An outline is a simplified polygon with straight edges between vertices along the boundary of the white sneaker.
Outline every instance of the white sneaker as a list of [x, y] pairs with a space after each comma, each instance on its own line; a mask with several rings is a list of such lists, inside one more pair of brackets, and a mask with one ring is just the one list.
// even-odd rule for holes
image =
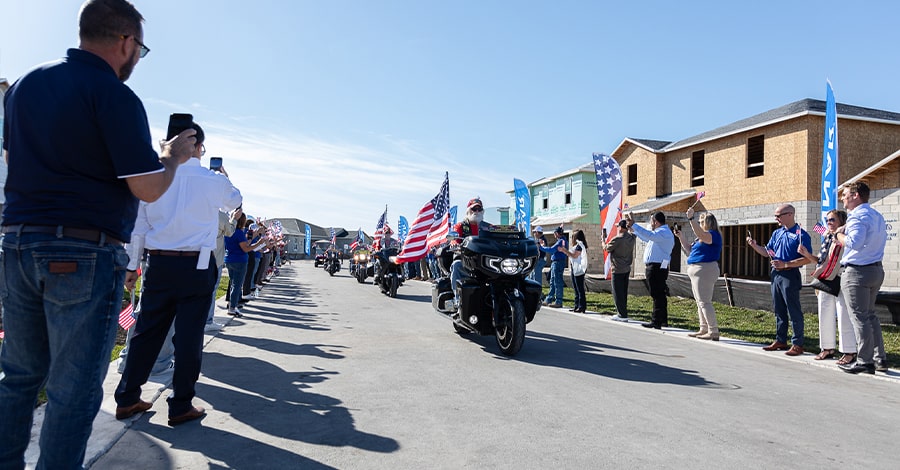
[[613, 316], [612, 315], [611, 320], [615, 321], [624, 322], [628, 322], [628, 318], [627, 317], [623, 317], [617, 314]]
[[204, 330], [206, 332], [213, 332], [222, 330], [225, 326], [224, 324], [213, 321], [212, 323], [209, 323], [205, 325]]
[[259, 290], [258, 288], [254, 290], [251, 295], [251, 298], [256, 299], [258, 299], [259, 295]]

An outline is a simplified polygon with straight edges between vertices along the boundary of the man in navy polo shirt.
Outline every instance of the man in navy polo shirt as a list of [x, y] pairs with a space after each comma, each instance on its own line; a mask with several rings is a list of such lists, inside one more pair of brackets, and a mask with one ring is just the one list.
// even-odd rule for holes
[[[804, 321], [800, 298], [800, 290], [802, 286], [802, 280], [799, 268], [812, 262], [799, 254], [798, 249], [801, 242], [808, 252], [812, 252], [810, 237], [795, 221], [795, 209], [790, 203], [777, 206], [774, 216], [780, 227], [774, 231], [766, 247], [759, 246], [751, 237], [747, 237], [748, 244], [758, 253], [771, 259], [771, 291], [773, 298], [773, 308], [776, 319], [776, 340], [768, 346], [762, 348], [767, 351], [786, 350], [785, 354], [792, 356], [803, 355], [804, 329]], [[789, 322], [793, 332], [790, 345], [786, 342]]]
[[161, 157], [153, 149], [146, 112], [139, 98], [123, 83], [149, 49], [143, 45], [142, 16], [127, 0], [87, 0], [79, 12], [79, 48], [67, 50], [66, 58], [36, 67], [14, 83], [4, 98], [3, 150], [9, 166], [4, 213], [0, 291], [4, 304], [3, 323], [6, 334], [0, 355], [0, 435], [0, 468], [22, 468], [31, 430], [34, 406], [39, 390], [46, 384], [48, 401], [40, 437], [41, 453], [37, 468], [81, 468], [88, 438], [103, 395], [102, 387], [115, 338], [128, 257], [122, 245], [130, 240], [139, 200], [155, 201], [169, 188], [179, 164], [190, 158], [195, 143], [193, 128], [162, 144]]

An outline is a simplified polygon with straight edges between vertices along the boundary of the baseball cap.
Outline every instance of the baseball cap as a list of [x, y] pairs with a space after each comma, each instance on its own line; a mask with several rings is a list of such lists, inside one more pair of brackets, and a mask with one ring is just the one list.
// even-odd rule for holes
[[533, 228], [533, 232], [543, 233], [544, 232], [542, 226], [536, 226]]
[[481, 200], [477, 197], [470, 200], [467, 205], [467, 210], [471, 209], [475, 207], [478, 207], [483, 209], [483, 205]]

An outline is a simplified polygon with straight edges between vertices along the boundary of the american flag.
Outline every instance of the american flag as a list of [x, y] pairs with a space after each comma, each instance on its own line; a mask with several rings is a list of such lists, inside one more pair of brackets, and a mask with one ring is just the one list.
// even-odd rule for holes
[[774, 250], [770, 248], [767, 248], [767, 252], [770, 258], [774, 258], [776, 254]]
[[[622, 174], [619, 165], [616, 160], [605, 154], [593, 153], [593, 161], [596, 175], [600, 212], [601, 228], [607, 232], [607, 243], [617, 234], [613, 229], [621, 218], [623, 200], [622, 195]], [[610, 259], [609, 253], [605, 253], [604, 266], [607, 280], [611, 278]]]
[[360, 227], [358, 231], [357, 236], [355, 240], [350, 246], [350, 251], [354, 250], [360, 246], [363, 242], [363, 233], [361, 227]]
[[827, 228], [819, 222], [817, 222], [813, 228], [814, 231], [820, 235], [823, 235], [827, 230]]
[[336, 246], [336, 233], [333, 227], [330, 228], [331, 244], [335, 246]]
[[802, 231], [801, 226], [798, 222], [796, 232], [797, 237], [801, 237], [802, 235]]
[[397, 263], [416, 261], [426, 256], [428, 249], [443, 242], [449, 231], [449, 175], [448, 172], [438, 194], [420, 210], [407, 236], [403, 250], [396, 259]]
[[129, 329], [136, 323], [136, 319], [133, 314], [133, 309], [134, 305], [133, 302], [120, 312], [118, 322], [121, 327], [125, 330]]
[[698, 201], [704, 197], [705, 197], [706, 193], [705, 191], [701, 191], [696, 193], [696, 200]]
[[385, 210], [381, 216], [376, 225], [373, 237], [373, 249], [377, 251], [380, 249], [380, 241], [383, 236], [383, 232], [384, 226], [387, 216], [387, 206]]

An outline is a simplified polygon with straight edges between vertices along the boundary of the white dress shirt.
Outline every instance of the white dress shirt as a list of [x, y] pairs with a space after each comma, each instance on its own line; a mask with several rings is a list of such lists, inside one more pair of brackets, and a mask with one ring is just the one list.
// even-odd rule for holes
[[207, 269], [211, 252], [216, 249], [219, 226], [219, 211], [232, 211], [242, 203], [242, 195], [226, 176], [202, 167], [198, 158], [191, 158], [178, 168], [170, 187], [157, 201], [150, 203], [140, 202], [131, 243], [128, 250], [130, 258], [128, 269], [133, 270], [137, 268], [143, 250], [200, 251], [197, 269]]

